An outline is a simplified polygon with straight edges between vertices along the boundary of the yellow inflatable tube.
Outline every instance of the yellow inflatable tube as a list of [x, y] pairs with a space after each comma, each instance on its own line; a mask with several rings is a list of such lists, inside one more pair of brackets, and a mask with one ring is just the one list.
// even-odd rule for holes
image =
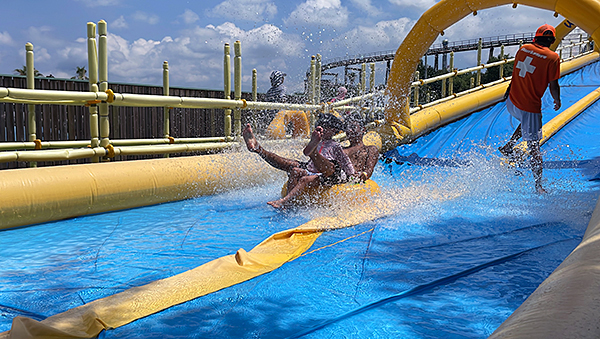
[[[335, 185], [327, 188], [318, 187], [309, 189], [301, 193], [294, 201], [298, 205], [308, 205], [312, 204], [325, 205], [341, 203], [346, 205], [350, 204], [354, 205], [355, 204], [365, 203], [370, 197], [380, 192], [380, 188], [376, 182], [370, 179], [369, 179], [364, 182], [358, 183], [348, 183]], [[283, 198], [287, 193], [287, 182], [282, 189], [281, 195]]]
[[115, 210], [124, 209], [186, 199], [196, 196], [214, 194], [215, 192], [268, 182], [283, 176], [277, 171], [264, 165], [261, 159], [254, 157], [248, 152], [176, 158], [76, 165], [8, 170], [0, 171], [0, 229], [8, 228]]
[[310, 127], [307, 115], [304, 111], [288, 110], [283, 110], [278, 112], [267, 128], [266, 133], [267, 136], [272, 139], [284, 139], [286, 136], [286, 126], [291, 123], [292, 125], [292, 137], [296, 138], [301, 137], [308, 137], [310, 133]]

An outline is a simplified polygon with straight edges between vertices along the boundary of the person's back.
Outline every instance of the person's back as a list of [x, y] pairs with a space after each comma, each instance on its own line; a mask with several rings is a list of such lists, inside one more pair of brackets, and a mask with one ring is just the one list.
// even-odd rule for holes
[[355, 171], [361, 180], [366, 180], [370, 178], [379, 157], [379, 151], [376, 146], [372, 145], [368, 146], [363, 143], [363, 138], [365, 131], [364, 120], [359, 114], [355, 113], [347, 117], [345, 131], [349, 141], [350, 145], [343, 150], [348, 156], [353, 165]]
[[286, 88], [283, 84], [286, 74], [280, 71], [273, 71], [270, 76], [271, 88], [267, 91], [265, 100], [269, 102], [286, 102]]
[[559, 78], [560, 74], [560, 60], [559, 56], [548, 48], [536, 43], [531, 44], [527, 44], [520, 48], [515, 57], [515, 61], [509, 97], [515, 106], [524, 111], [535, 113], [541, 113], [541, 99], [545, 92], [550, 82]]
[[358, 143], [343, 149], [348, 156], [354, 167], [356, 173], [359, 174], [362, 180], [366, 180], [370, 178], [372, 174], [377, 161], [379, 156], [379, 152], [376, 146], [371, 145], [367, 146], [363, 143]]

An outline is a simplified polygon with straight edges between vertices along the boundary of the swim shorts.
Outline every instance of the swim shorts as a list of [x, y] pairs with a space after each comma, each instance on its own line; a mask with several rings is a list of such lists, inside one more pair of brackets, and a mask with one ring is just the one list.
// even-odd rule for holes
[[320, 182], [322, 186], [331, 186], [344, 183], [347, 182], [347, 178], [345, 172], [342, 171], [335, 160], [331, 160], [334, 166], [334, 173], [330, 176], [327, 177], [322, 175], [320, 177]]
[[512, 116], [521, 122], [521, 126], [522, 136], [523, 140], [528, 141], [539, 141], [542, 137], [542, 113], [534, 113], [525, 111], [518, 108], [514, 105], [509, 98], [506, 102], [508, 111]]
[[323, 186], [331, 186], [344, 183], [348, 181], [348, 179], [345, 173], [338, 165], [335, 160], [330, 160], [334, 166], [334, 173], [330, 176], [325, 176], [321, 173], [313, 173], [307, 169], [308, 162], [299, 162], [299, 167], [306, 170], [307, 175], [319, 175], [320, 184]]

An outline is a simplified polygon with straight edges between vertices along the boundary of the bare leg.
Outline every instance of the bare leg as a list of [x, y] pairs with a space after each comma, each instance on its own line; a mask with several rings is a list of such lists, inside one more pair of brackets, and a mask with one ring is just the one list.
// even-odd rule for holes
[[503, 146], [497, 149], [506, 157], [511, 157], [513, 153], [514, 150], [513, 150], [516, 144], [518, 139], [522, 137], [521, 123], [516, 129], [507, 143]]
[[539, 144], [539, 141], [528, 141], [528, 149], [530, 150], [531, 158], [531, 166], [534, 178], [536, 190], [539, 193], [548, 193], [542, 186], [543, 162]]
[[300, 179], [306, 176], [307, 176], [307, 171], [303, 169], [299, 168], [293, 168], [288, 174], [287, 190], [286, 194], [287, 196], [287, 192], [289, 192], [299, 183]]
[[244, 140], [249, 151], [252, 152], [259, 153], [260, 149], [262, 148], [258, 143], [254, 135], [250, 124], [247, 124], [244, 129], [242, 133]]
[[259, 154], [263, 159], [273, 167], [287, 172], [289, 173], [293, 168], [299, 167], [299, 163], [298, 161], [282, 157], [274, 153], [268, 151], [263, 148], [257, 141], [254, 135], [250, 124], [247, 124], [243, 131], [243, 136], [247, 147], [249, 151]]
[[317, 175], [312, 175], [308, 176], [303, 176], [293, 188], [289, 190], [285, 197], [280, 199], [268, 202], [266, 203], [275, 208], [282, 208], [293, 199], [301, 192], [305, 189], [311, 187], [318, 185], [319, 179]]

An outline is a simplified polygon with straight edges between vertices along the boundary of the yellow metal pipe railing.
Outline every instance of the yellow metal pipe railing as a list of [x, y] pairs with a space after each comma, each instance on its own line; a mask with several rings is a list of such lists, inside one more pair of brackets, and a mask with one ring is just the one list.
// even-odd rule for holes
[[[34, 59], [33, 44], [27, 42], [26, 47], [26, 65], [27, 89], [35, 89], [34, 80], [35, 70], [34, 63]], [[32, 142], [37, 139], [36, 134], [36, 122], [35, 105], [31, 104], [27, 104], [28, 118], [28, 124], [27, 128], [28, 136], [28, 141]], [[38, 163], [32, 162], [28, 165], [31, 167], [36, 167]]]
[[[147, 138], [141, 139], [111, 139], [111, 145], [116, 146], [154, 145], [167, 144], [196, 143], [209, 143], [226, 142], [230, 139], [226, 137], [212, 137], [190, 138], [157, 138], [151, 139]], [[71, 148], [90, 147], [90, 142], [87, 140], [51, 141], [44, 141], [38, 140], [33, 142], [4, 142], [0, 143], [0, 151], [10, 151], [26, 149], [48, 149]]]
[[[239, 40], [234, 43], [234, 99], [239, 101], [241, 98], [242, 69], [241, 52], [241, 43]], [[234, 122], [233, 131], [236, 137], [241, 135], [241, 111], [239, 106], [234, 109]]]
[[[230, 46], [227, 42], [224, 46], [224, 99], [228, 101], [231, 97], [231, 71]], [[232, 114], [231, 108], [227, 107], [222, 107], [225, 108], [224, 129], [224, 133], [226, 137], [231, 137], [231, 112]]]

